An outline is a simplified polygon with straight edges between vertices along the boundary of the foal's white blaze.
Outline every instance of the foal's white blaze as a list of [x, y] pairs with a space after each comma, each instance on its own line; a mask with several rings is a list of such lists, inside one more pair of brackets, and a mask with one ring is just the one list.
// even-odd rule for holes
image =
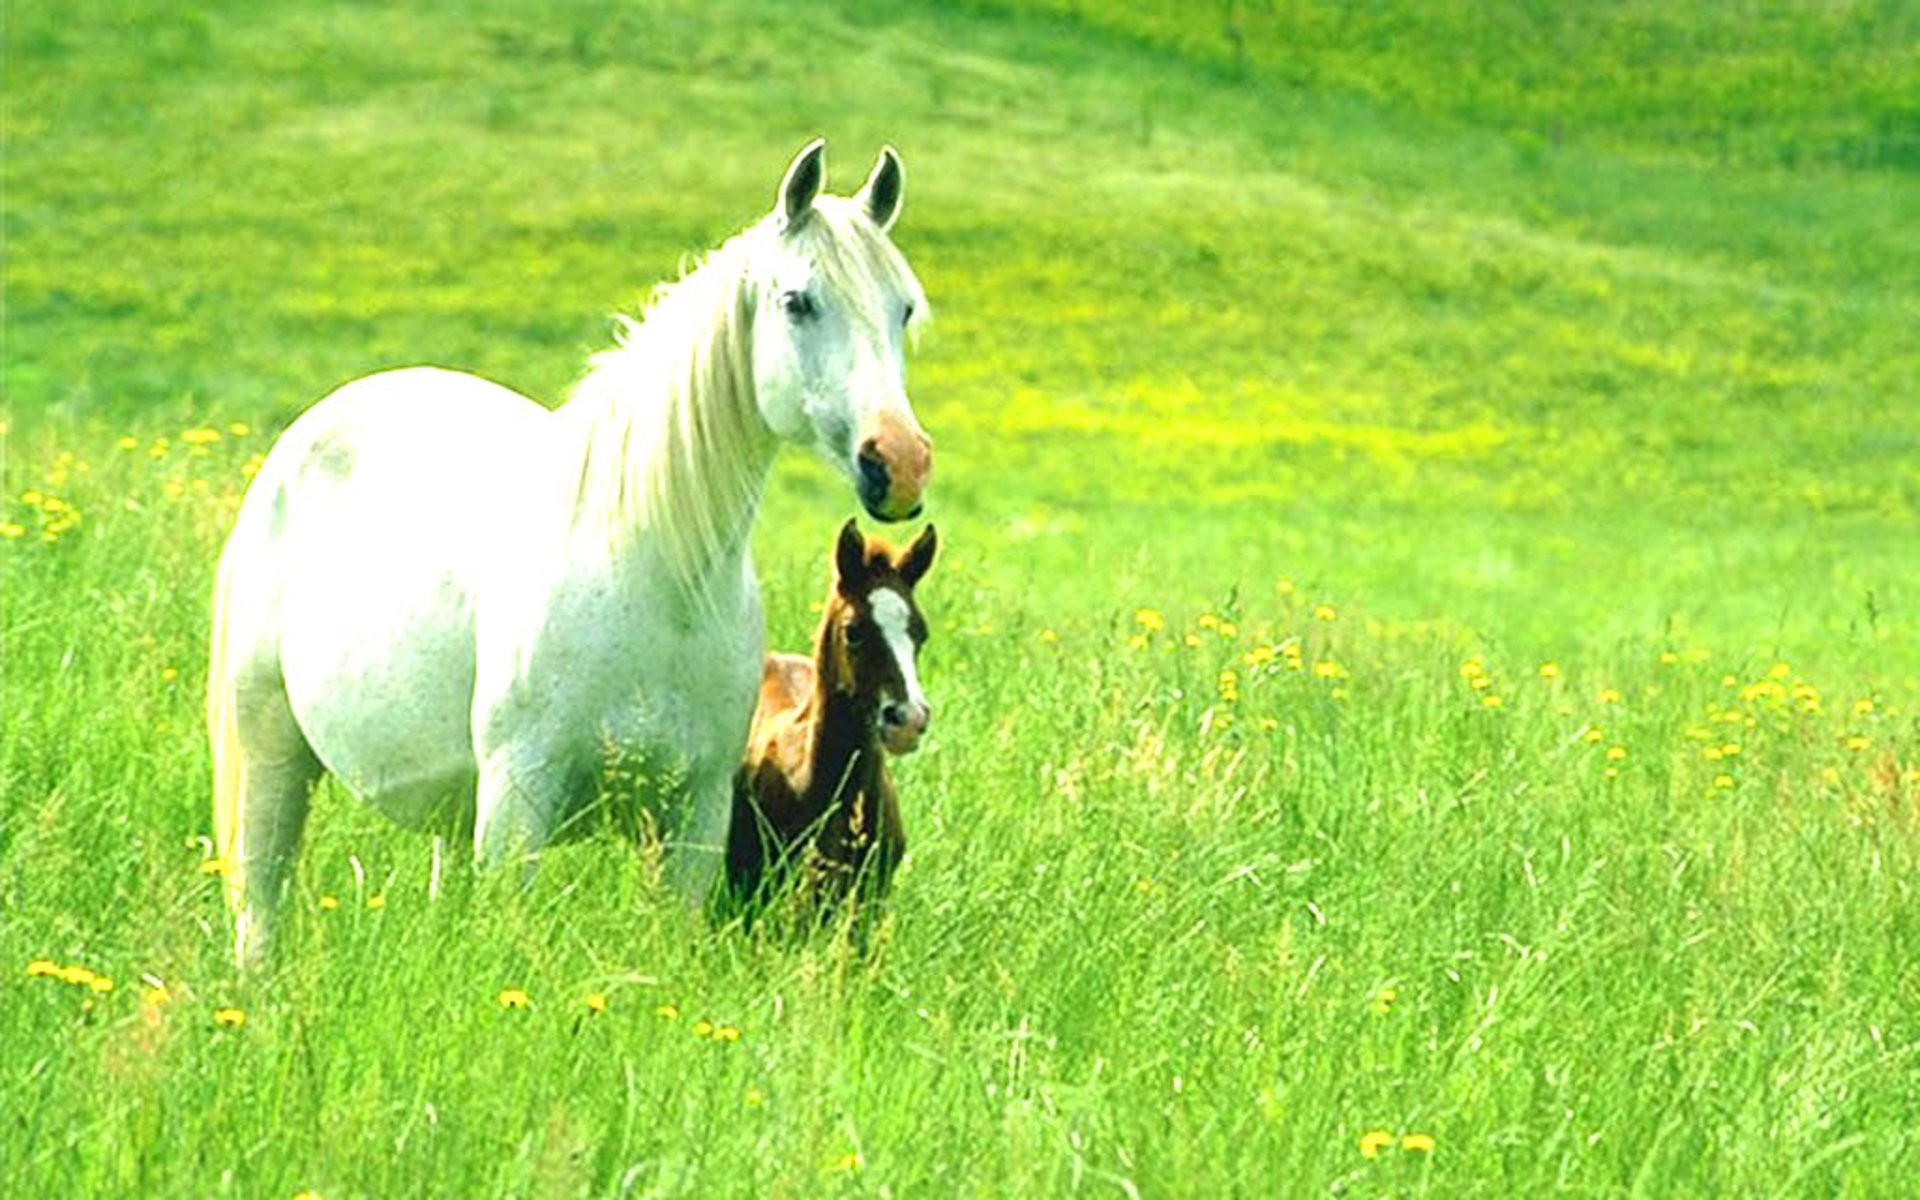
[[924, 722], [927, 704], [917, 676], [915, 648], [909, 630], [911, 611], [907, 601], [896, 590], [881, 588], [872, 593], [868, 600], [875, 621], [898, 668], [905, 692], [904, 700], [918, 721]]

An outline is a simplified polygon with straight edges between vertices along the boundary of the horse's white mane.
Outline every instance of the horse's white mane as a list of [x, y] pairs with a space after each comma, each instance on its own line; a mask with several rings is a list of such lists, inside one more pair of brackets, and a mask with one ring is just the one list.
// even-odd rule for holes
[[[615, 347], [597, 354], [564, 410], [587, 421], [576, 496], [576, 524], [615, 553], [644, 532], [659, 544], [684, 592], [696, 596], [713, 582], [711, 569], [743, 540], [764, 480], [773, 437], [756, 406], [751, 340], [756, 286], [750, 267], [755, 248], [780, 234], [771, 218], [739, 233], [700, 260], [676, 282], [659, 286], [640, 320], [619, 316]], [[927, 307], [904, 259], [886, 236], [844, 199], [821, 197], [809, 222], [789, 233], [830, 291], [859, 302], [885, 294], [889, 284], [904, 280], [922, 315]]]

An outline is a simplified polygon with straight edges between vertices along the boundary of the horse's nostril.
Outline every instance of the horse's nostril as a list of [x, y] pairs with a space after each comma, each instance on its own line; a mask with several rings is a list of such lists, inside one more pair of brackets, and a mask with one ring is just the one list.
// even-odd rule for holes
[[886, 497], [890, 487], [889, 473], [885, 462], [873, 451], [870, 444], [862, 449], [857, 459], [859, 475], [859, 484], [862, 495], [870, 504], [877, 504]]

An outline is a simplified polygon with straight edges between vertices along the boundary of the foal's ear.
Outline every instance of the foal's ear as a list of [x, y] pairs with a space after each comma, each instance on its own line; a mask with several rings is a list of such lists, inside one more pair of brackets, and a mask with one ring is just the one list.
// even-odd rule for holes
[[909, 587], [915, 586], [932, 566], [937, 548], [937, 534], [934, 526], [929, 524], [901, 556], [895, 568]]
[[904, 185], [904, 169], [900, 157], [891, 146], [884, 146], [867, 181], [855, 198], [863, 210], [883, 232], [889, 231], [898, 217], [902, 202]]
[[866, 543], [855, 519], [850, 518], [839, 532], [835, 550], [836, 582], [842, 592], [851, 595], [854, 589], [864, 580], [866, 572]]
[[782, 230], [794, 228], [810, 214], [815, 200], [822, 190], [824, 179], [824, 138], [816, 138], [802, 149], [789, 166], [781, 183], [777, 210]]

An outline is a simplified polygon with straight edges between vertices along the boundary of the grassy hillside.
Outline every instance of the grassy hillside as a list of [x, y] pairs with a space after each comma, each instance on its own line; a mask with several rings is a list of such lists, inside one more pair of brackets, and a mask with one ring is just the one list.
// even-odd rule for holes
[[[1411, 6], [1239, 6], [1240, 63], [1213, 8], [1016, 6], [491, 3], [448, 14], [351, 3], [10, 9], [6, 32], [6, 311], [0, 471], [0, 1159], [17, 1188], [202, 1195], [1265, 1194], [1888, 1194], [1919, 1168], [1916, 706], [1920, 704], [1919, 186], [1905, 167], [1916, 69], [1903, 8], [1768, 7], [1761, 20], [1622, 4], [1589, 30], [1506, 5], [1470, 29]], [[712, 931], [679, 915], [650, 858], [608, 836], [554, 853], [529, 893], [462, 873], [429, 905], [427, 846], [329, 789], [317, 803], [285, 955], [268, 979], [235, 979], [206, 850], [206, 765], [197, 720], [211, 565], [252, 460], [305, 404], [355, 374], [415, 361], [468, 367], [554, 403], [649, 285], [762, 211], [792, 150], [823, 131], [841, 190], [892, 140], [908, 160], [901, 240], [939, 311], [914, 363], [915, 406], [940, 443], [933, 511], [946, 551], [922, 596], [936, 633], [925, 670], [938, 715], [927, 749], [898, 770], [914, 849], [871, 952]], [[848, 496], [822, 469], [793, 455], [779, 469], [757, 539], [775, 644], [802, 643]], [[34, 961], [104, 974], [107, 989], [27, 973]]]
[[1920, 16], [1911, 6], [1886, 0], [1836, 3], [1814, 0], [1684, 6], [1628, 0], [1572, 5], [1517, 3], [1463, 6], [1288, 0], [1221, 0], [1203, 5], [1166, 0], [1119, 4], [1066, 0], [972, 0], [984, 10], [1038, 13], [1170, 52], [1240, 81], [1364, 99], [1385, 107], [1506, 133], [1524, 144], [1576, 142], [1619, 152], [1681, 154], [1723, 164], [1913, 170], [1920, 165], [1920, 94], [1913, 85], [1920, 59]]

